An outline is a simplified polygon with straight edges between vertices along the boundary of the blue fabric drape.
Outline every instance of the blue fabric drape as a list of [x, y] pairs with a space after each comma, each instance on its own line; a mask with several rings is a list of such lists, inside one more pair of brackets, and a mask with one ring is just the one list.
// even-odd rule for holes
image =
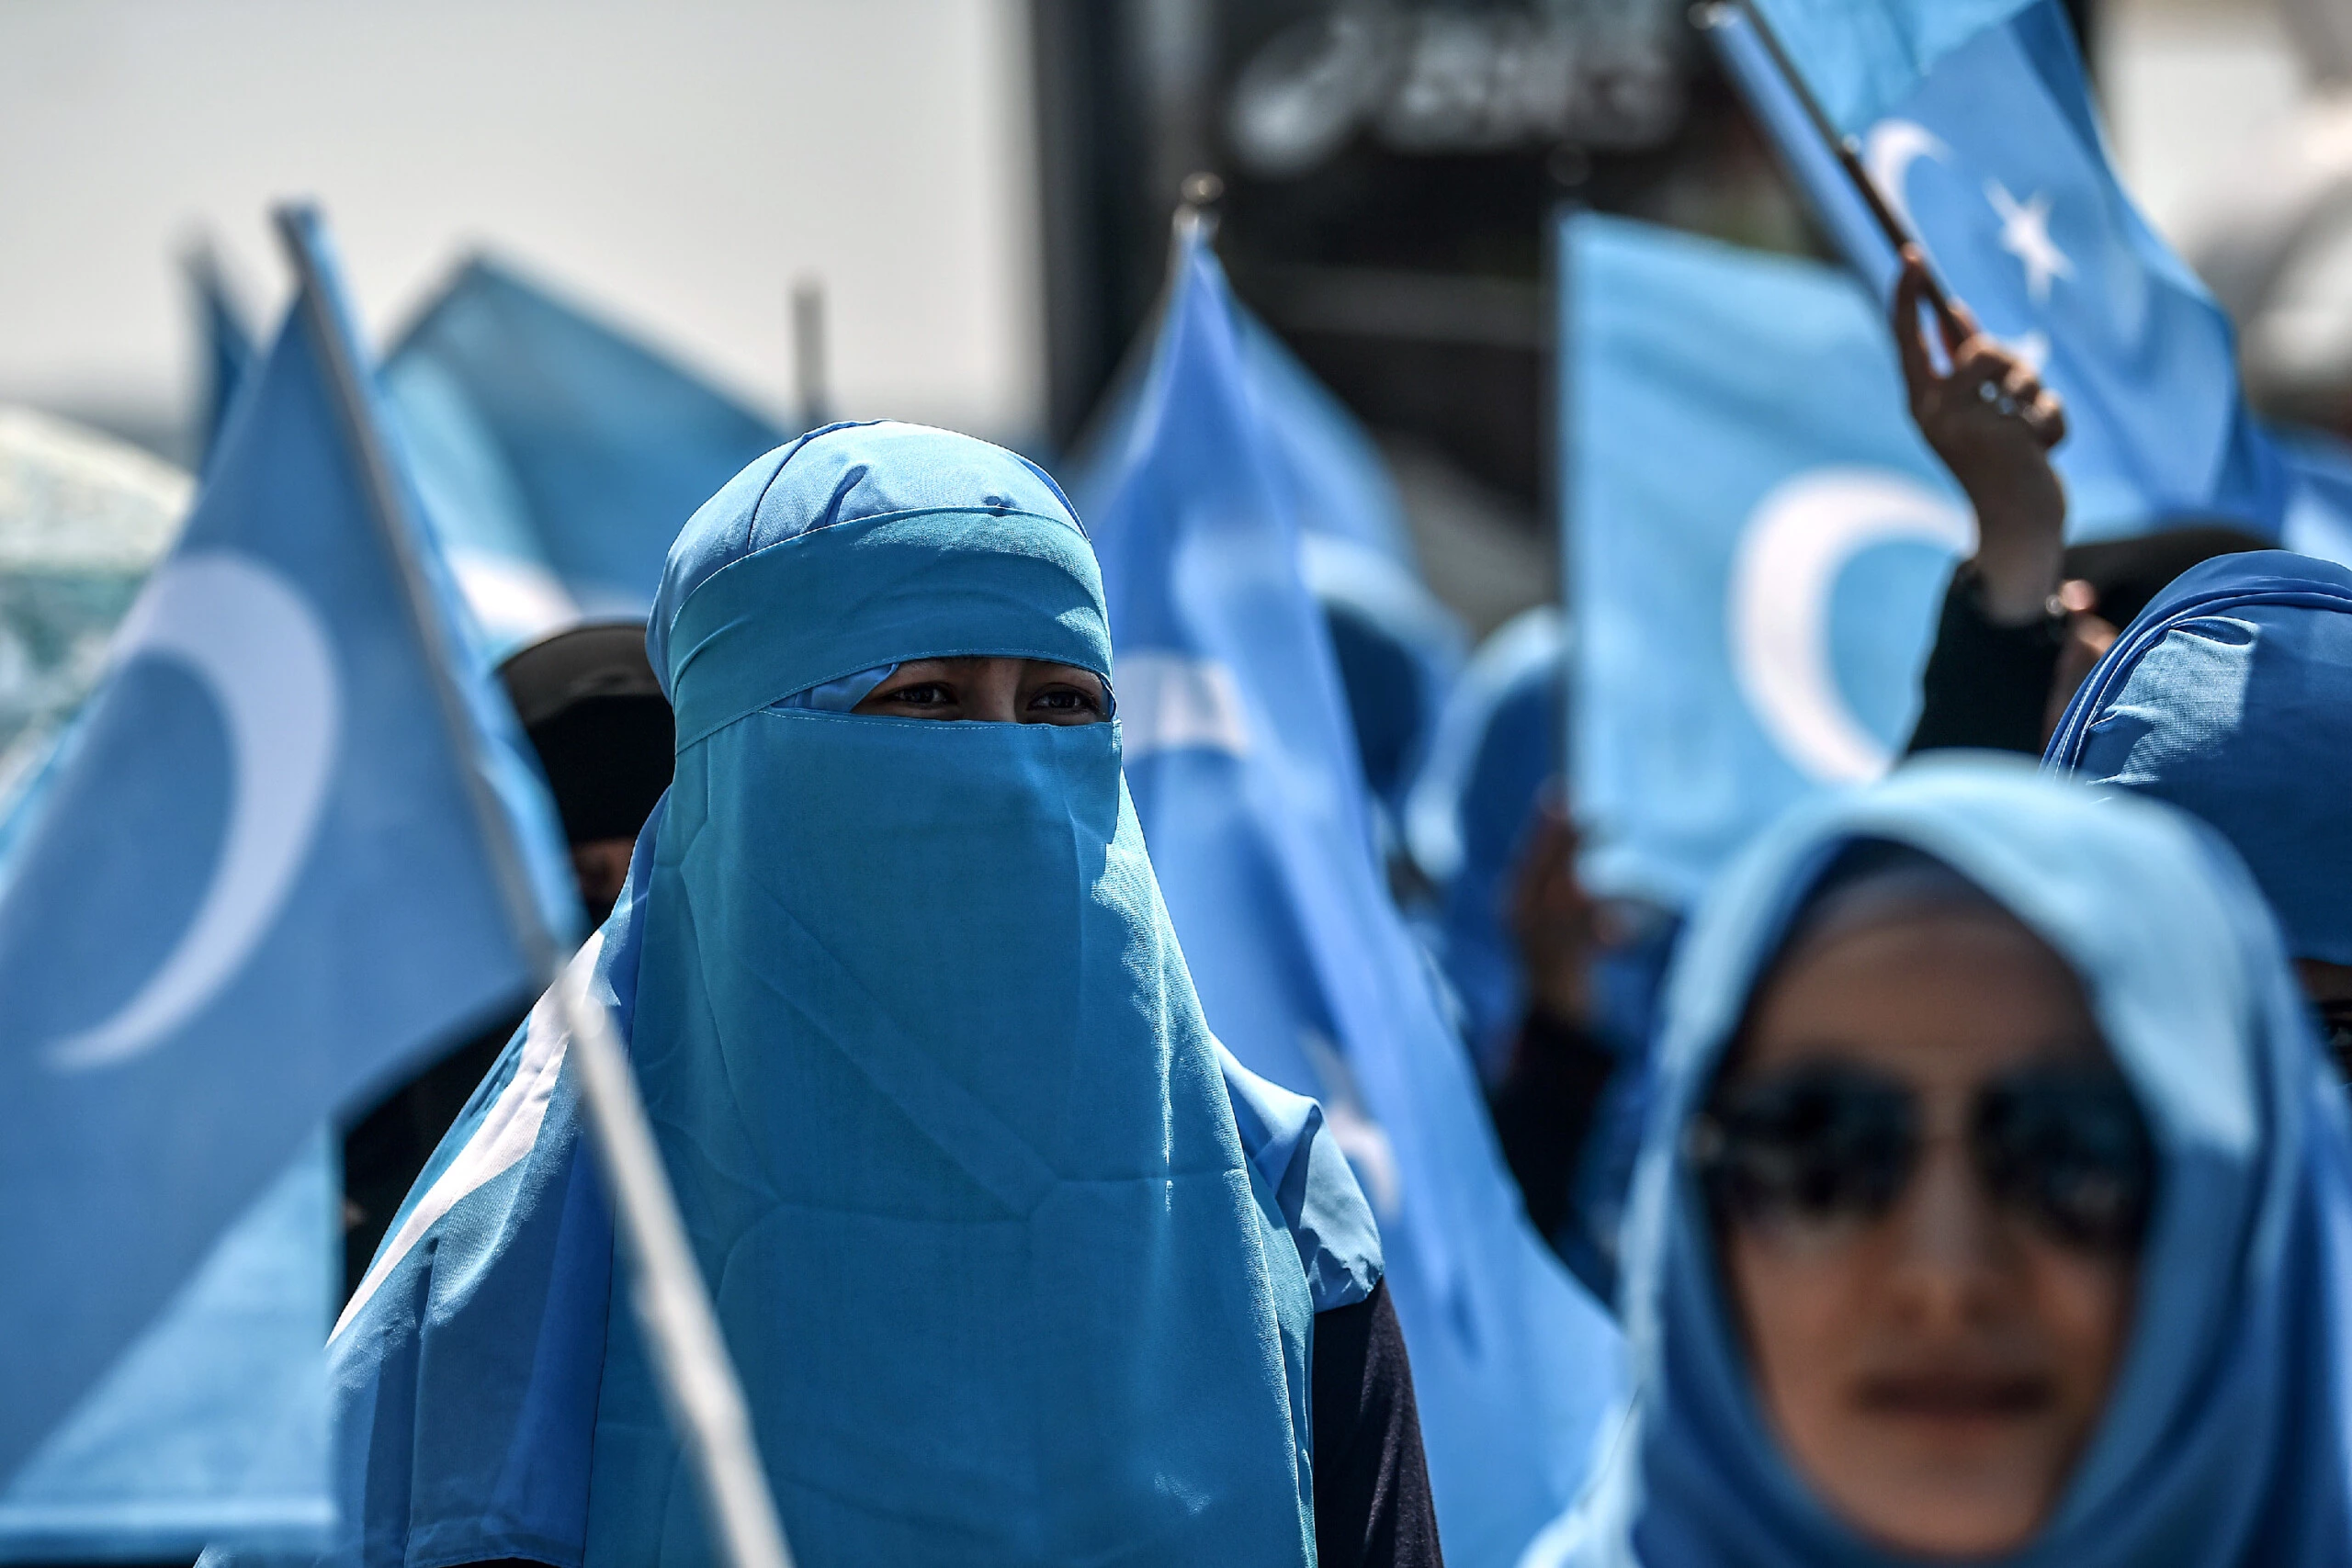
[[1861, 838], [1921, 849], [1970, 878], [2047, 942], [2079, 973], [2110, 1049], [2144, 1106], [2161, 1158], [2157, 1206], [2141, 1260], [2134, 1325], [2100, 1425], [2050, 1519], [2012, 1568], [2352, 1562], [2346, 1332], [2352, 1325], [2352, 1151], [2344, 1097], [2319, 1051], [2262, 900], [2224, 844], [2179, 812], [1975, 756], [1908, 766], [1884, 784], [1807, 807], [1766, 837], [1729, 872], [1693, 925], [1671, 980], [1658, 1094], [1647, 1129], [1626, 1237], [1626, 1305], [1640, 1391], [1631, 1422], [1581, 1508], [1540, 1541], [1530, 1563], [1876, 1567], [1895, 1562], [1834, 1520], [1780, 1454], [1751, 1387], [1715, 1270], [1702, 1201], [1680, 1156], [1681, 1134], [1794, 910], [1840, 845]]
[[2046, 763], [2181, 806], [2216, 827], [2245, 859], [2280, 922], [2292, 956], [2352, 964], [2352, 569], [2277, 550], [2221, 556], [2189, 570], [2146, 606], [2080, 686], [2046, 750]]

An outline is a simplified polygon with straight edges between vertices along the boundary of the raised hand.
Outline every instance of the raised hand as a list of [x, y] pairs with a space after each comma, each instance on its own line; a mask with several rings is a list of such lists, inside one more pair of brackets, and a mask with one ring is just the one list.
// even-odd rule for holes
[[[1959, 301], [1931, 306], [1925, 260], [1916, 247], [1905, 247], [1892, 321], [1915, 423], [1969, 498], [1977, 516], [1980, 540], [1974, 559], [1984, 611], [1996, 624], [2020, 624], [2044, 615], [2060, 584], [2066, 499], [2049, 454], [2066, 434], [2064, 405], [2020, 356], [1986, 334]], [[1938, 370], [1922, 321], [1929, 310], [1949, 369]]]

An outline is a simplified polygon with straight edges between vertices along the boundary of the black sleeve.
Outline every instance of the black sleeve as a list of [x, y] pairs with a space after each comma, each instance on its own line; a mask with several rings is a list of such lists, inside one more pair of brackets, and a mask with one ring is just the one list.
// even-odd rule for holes
[[1556, 1236], [1568, 1217], [1577, 1172], [1603, 1094], [1617, 1064], [1614, 1055], [1589, 1030], [1532, 1010], [1524, 1021], [1504, 1076], [1489, 1095], [1489, 1108], [1505, 1161], [1520, 1189], [1531, 1223], [1547, 1241]]
[[521, 1019], [508, 1016], [431, 1064], [392, 1090], [345, 1129], [342, 1140], [345, 1210], [345, 1300], [356, 1289], [394, 1214], [443, 1138], [496, 1062]]
[[2064, 617], [2052, 615], [2014, 626], [1997, 625], [1986, 617], [1974, 569], [1965, 563], [1955, 571], [1944, 601], [1935, 644], [1923, 674], [1923, 708], [1905, 753], [1948, 748], [1974, 748], [2041, 754], [2043, 725], [2064, 631]]
[[1442, 1563], [1407, 1349], [1384, 1280], [1363, 1302], [1316, 1314], [1311, 1357], [1312, 1483], [1318, 1564], [1323, 1568], [1438, 1568]]

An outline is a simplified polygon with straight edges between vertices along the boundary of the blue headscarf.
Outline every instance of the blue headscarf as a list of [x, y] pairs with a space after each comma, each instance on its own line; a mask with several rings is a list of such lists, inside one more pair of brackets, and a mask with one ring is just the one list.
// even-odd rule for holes
[[1528, 987], [1505, 914], [1513, 879], [1544, 784], [1561, 772], [1567, 630], [1557, 609], [1538, 606], [1504, 624], [1481, 644], [1446, 700], [1427, 764], [1416, 781], [1406, 808], [1406, 839], [1416, 863], [1443, 891], [1433, 945], [1463, 1010], [1464, 1033], [1481, 1067], [1490, 1077], [1499, 1072], [1524, 1009]]
[[2047, 942], [2079, 974], [2109, 1046], [2145, 1109], [2162, 1160], [2156, 1207], [2140, 1260], [2134, 1324], [2098, 1428], [2046, 1525], [2010, 1568], [2344, 1564], [2352, 1561], [2352, 1156], [2344, 1099], [2318, 1049], [2270, 920], [2244, 870], [2210, 831], [2165, 807], [2034, 775], [2013, 761], [1955, 756], [1915, 764], [1872, 788], [1810, 804], [1765, 836], [1725, 875], [1693, 923], [1670, 983], [1658, 1095], [1647, 1128], [1625, 1240], [1626, 1311], [1639, 1390], [1630, 1419], [1579, 1509], [1540, 1540], [1528, 1562], [1690, 1568], [1872, 1568], [1899, 1561], [1863, 1543], [1812, 1496], [1770, 1435], [1722, 1292], [1703, 1201], [1681, 1155], [1683, 1132], [1792, 919], [1839, 849], [1862, 838], [1913, 846], [1960, 872]]
[[[1118, 726], [952, 724], [856, 716], [786, 699], [907, 660], [989, 653], [1112, 671], [1091, 547], [1052, 482], [1015, 456], [946, 432], [879, 424], [829, 427], [760, 459], [696, 513], [673, 550], [648, 645], [679, 715], [676, 781], [638, 842], [627, 892], [578, 963], [626, 1036], [739, 1372], [790, 1540], [800, 1562], [1306, 1562], [1313, 1554], [1306, 1374], [1313, 1313], [1364, 1299], [1381, 1269], [1370, 1211], [1313, 1103], [1251, 1077], [1206, 1032], [1120, 776]], [[450, 1133], [403, 1207], [332, 1342], [346, 1540], [328, 1560], [379, 1568], [520, 1556], [571, 1568], [707, 1561], [702, 1517], [627, 1310], [612, 1311], [612, 1228], [583, 1139], [560, 1022], [543, 1001]]]
[[1458, 619], [1429, 592], [1411, 568], [1387, 553], [1358, 541], [1324, 534], [1302, 533], [1299, 542], [1301, 571], [1324, 616], [1347, 703], [1356, 749], [1385, 833], [1393, 840], [1409, 787], [1427, 756], [1446, 695], [1463, 662], [1464, 637]]
[[2185, 572], [2146, 605], [2078, 688], [2046, 750], [2045, 761], [2092, 780], [2156, 795], [2207, 819], [2235, 847], [2269, 900], [2293, 956], [2352, 965], [2352, 570], [2330, 562], [2278, 550], [2219, 556]]

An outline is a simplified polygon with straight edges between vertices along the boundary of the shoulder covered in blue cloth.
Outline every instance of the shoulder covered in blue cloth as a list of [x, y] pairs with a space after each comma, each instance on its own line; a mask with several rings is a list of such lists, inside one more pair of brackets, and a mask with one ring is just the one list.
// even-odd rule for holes
[[1366, 1300], [1385, 1270], [1380, 1238], [1371, 1206], [1316, 1100], [1284, 1089], [1246, 1069], [1219, 1041], [1216, 1048], [1243, 1149], [1256, 1175], [1271, 1192], [1298, 1251], [1317, 1314]]

